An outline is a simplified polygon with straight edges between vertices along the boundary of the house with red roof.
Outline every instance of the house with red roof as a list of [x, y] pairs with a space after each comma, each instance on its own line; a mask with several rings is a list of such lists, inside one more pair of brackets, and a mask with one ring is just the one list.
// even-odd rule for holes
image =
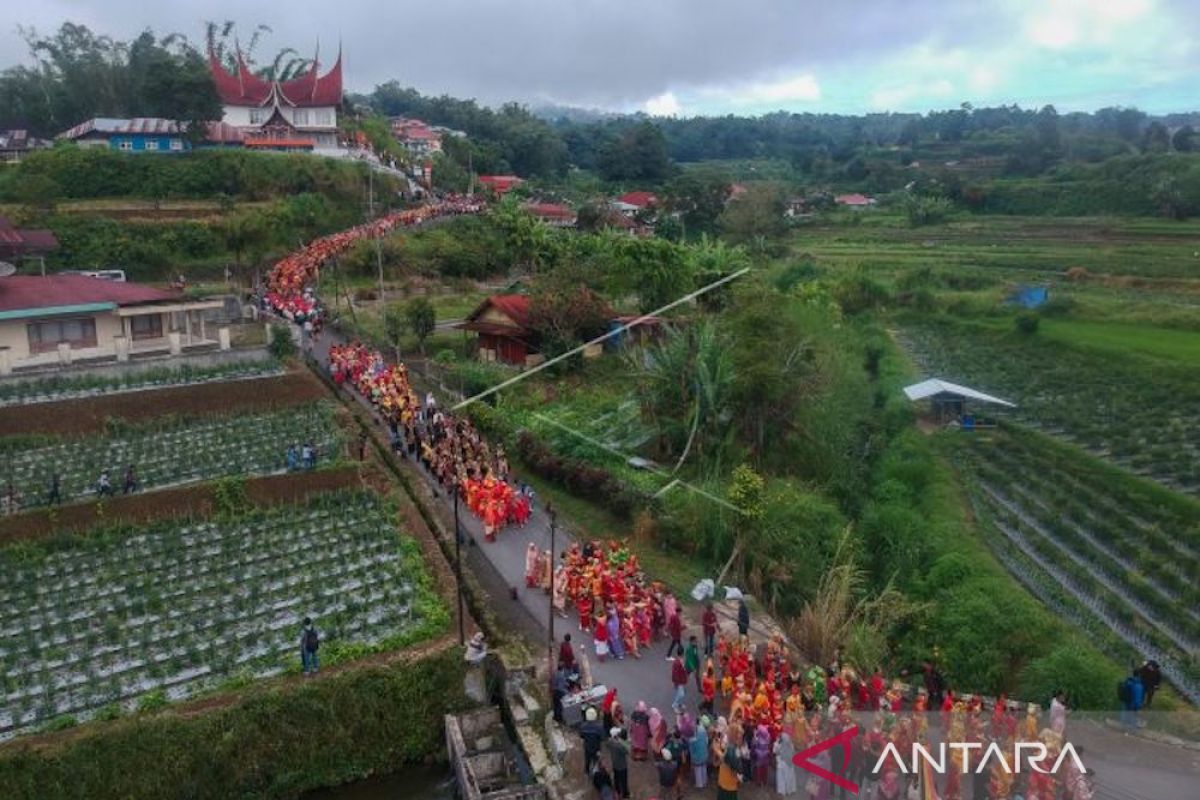
[[847, 207], [854, 209], [862, 209], [867, 208], [876, 204], [876, 200], [872, 198], [859, 193], [836, 195], [834, 201], [836, 205]]
[[481, 360], [520, 366], [534, 366], [544, 358], [536, 351], [537, 335], [530, 325], [530, 298], [524, 294], [490, 295], [457, 327], [477, 334], [477, 352]]
[[616, 202], [627, 206], [631, 206], [637, 210], [646, 210], [656, 207], [659, 203], [659, 199], [654, 193], [647, 191], [630, 191], [616, 198]]
[[[269, 80], [254, 73], [246, 63], [239, 49], [235, 54], [231, 70], [209, 49], [208, 66], [223, 107], [222, 122], [243, 130], [246, 146], [261, 149], [337, 149], [337, 112], [343, 96], [342, 53], [340, 48], [332, 68], [320, 74], [319, 51], [315, 53], [308, 71], [288, 80]], [[287, 146], [260, 144], [261, 140], [287, 142]]]
[[573, 227], [576, 223], [577, 216], [575, 211], [568, 206], [560, 203], [540, 202], [529, 202], [525, 206], [526, 211], [549, 226], [554, 227]]
[[150, 356], [179, 355], [186, 350], [230, 348], [228, 328], [210, 329], [203, 312], [224, 306], [221, 300], [190, 300], [179, 292], [137, 284], [72, 274], [44, 276], [16, 275], [0, 278], [0, 374], [87, 362], [123, 361]]
[[58, 248], [59, 243], [52, 231], [44, 229], [16, 229], [5, 216], [0, 215], [0, 260], [14, 262], [31, 255], [38, 255]]
[[500, 197], [524, 183], [522, 179], [515, 175], [481, 175], [478, 179], [481, 184], [492, 191], [496, 195]]

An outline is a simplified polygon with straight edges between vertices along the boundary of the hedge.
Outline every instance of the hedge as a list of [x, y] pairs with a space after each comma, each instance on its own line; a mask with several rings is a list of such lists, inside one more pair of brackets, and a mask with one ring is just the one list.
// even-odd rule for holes
[[456, 647], [414, 661], [358, 668], [312, 680], [294, 680], [281, 685], [253, 688], [233, 705], [190, 715], [172, 710], [89, 725], [74, 735], [70, 732], [46, 744], [19, 740], [0, 748], [0, 782], [5, 800], [54, 800], [85, 797], [89, 800], [225, 800], [229, 798], [292, 798], [315, 788], [337, 785], [424, 759], [442, 749], [442, 715], [468, 706], [463, 692], [464, 664]]

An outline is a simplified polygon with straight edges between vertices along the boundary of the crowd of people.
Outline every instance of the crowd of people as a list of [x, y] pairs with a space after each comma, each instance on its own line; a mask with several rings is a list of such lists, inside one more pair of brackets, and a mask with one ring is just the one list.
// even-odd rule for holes
[[319, 326], [320, 310], [311, 289], [321, 267], [328, 261], [346, 252], [358, 242], [383, 236], [397, 228], [416, 225], [438, 217], [480, 212], [484, 206], [483, 201], [472, 197], [449, 195], [434, 202], [415, 208], [392, 212], [365, 223], [315, 239], [284, 257], [274, 265], [269, 275], [264, 300], [269, 307], [286, 318], [302, 324], [309, 322]]
[[[639, 701], [628, 715], [613, 687], [598, 706], [586, 710], [579, 732], [584, 744], [584, 768], [602, 798], [629, 798], [629, 761], [652, 761], [661, 798], [680, 797], [687, 787], [701, 791], [715, 781], [718, 800], [737, 798], [739, 789], [753, 784], [781, 795], [823, 800], [846, 795], [838, 786], [794, 765], [794, 754], [858, 726], [846, 749], [831, 747], [812, 757], [810, 763], [858, 784], [858, 796], [876, 800], [972, 799], [1090, 800], [1093, 790], [1073, 759], [1064, 759], [1060, 770], [1050, 775], [1029, 768], [1016, 772], [996, 761], [979, 773], [974, 767], [991, 742], [1011, 756], [1016, 742], [1044, 744], [1047, 754], [1039, 766], [1047, 770], [1058, 760], [1068, 715], [1065, 694], [1057, 692], [1045, 716], [1036, 704], [1020, 709], [1002, 696], [989, 704], [976, 695], [955, 695], [932, 664], [925, 664], [919, 680], [887, 679], [878, 667], [868, 676], [836, 660], [829, 666], [802, 666], [779, 637], [753, 645], [745, 635], [727, 636], [718, 629], [713, 653], [700, 665], [698, 637], [690, 636], [684, 655], [670, 658], [676, 701], [668, 715]], [[910, 756], [914, 742], [936, 749], [934, 742], [978, 743], [968, 772], [962, 770], [963, 749], [950, 747], [948, 767], [939, 774], [913, 772]], [[568, 674], [577, 674], [579, 666], [564, 646], [560, 652], [555, 701]], [[693, 678], [697, 681], [696, 703], [681, 702], [682, 692]], [[889, 744], [905, 763], [897, 762]]]
[[441, 411], [432, 395], [427, 395], [423, 403], [410, 382], [405, 364], [388, 364], [382, 354], [358, 342], [332, 346], [329, 350], [329, 367], [332, 380], [340, 387], [350, 387], [369, 401], [388, 427], [393, 449], [420, 462], [446, 492], [457, 491], [469, 509], [483, 520], [485, 536], [491, 541], [506, 523], [524, 524], [532, 513], [529, 493], [513, 486], [506, 454], [502, 446], [492, 447], [469, 420]]

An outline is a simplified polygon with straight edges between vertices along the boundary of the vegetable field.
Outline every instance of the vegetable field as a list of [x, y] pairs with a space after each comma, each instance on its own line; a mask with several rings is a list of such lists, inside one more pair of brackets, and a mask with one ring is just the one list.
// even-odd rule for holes
[[973, 504], [997, 556], [1016, 577], [1049, 606], [1084, 629], [1118, 662], [1138, 654], [1158, 659], [1171, 682], [1194, 701], [1200, 698], [1200, 541], [1200, 504], [1097, 464], [1089, 468], [1087, 459], [1038, 435], [1003, 432], [991, 437], [959, 437], [952, 440], [956, 457], [968, 478]]
[[333, 404], [327, 401], [282, 411], [234, 416], [174, 419], [170, 418], [91, 437], [56, 441], [39, 437], [9, 440], [4, 453], [5, 466], [0, 475], [11, 481], [23, 507], [45, 503], [52, 474], [58, 472], [63, 501], [94, 496], [100, 471], [107, 469], [114, 489], [120, 493], [126, 465], [134, 464], [141, 488], [154, 488], [233, 475], [265, 474], [284, 470], [287, 446], [312, 441], [322, 460], [339, 456], [340, 438], [335, 425]]
[[118, 529], [44, 546], [12, 546], [0, 550], [0, 732], [3, 738], [46, 724], [85, 719], [187, 698], [200, 692], [296, 669], [301, 619], [312, 615], [322, 633], [322, 664], [409, 644], [442, 631], [449, 616], [431, 588], [416, 541], [396, 535], [394, 511], [376, 496], [362, 491], [321, 495], [308, 503], [250, 512], [239, 517], [193, 522], [168, 521], [137, 528]]
[[901, 340], [924, 374], [935, 375], [993, 393], [1017, 403], [1016, 417], [1041, 430], [1076, 443], [1092, 453], [1176, 489], [1191, 493], [1200, 492], [1200, 387], [1194, 368], [1141, 358], [1105, 358], [1092, 351], [1070, 347], [1031, 336], [992, 331], [966, 323], [906, 321]]
[[158, 368], [125, 375], [111, 376], [79, 375], [73, 376], [63, 375], [31, 380], [0, 382], [0, 407], [94, 397], [106, 394], [176, 386], [191, 385], [242, 378], [263, 377], [279, 375], [285, 371], [281, 363], [272, 359], [245, 361], [207, 367]]

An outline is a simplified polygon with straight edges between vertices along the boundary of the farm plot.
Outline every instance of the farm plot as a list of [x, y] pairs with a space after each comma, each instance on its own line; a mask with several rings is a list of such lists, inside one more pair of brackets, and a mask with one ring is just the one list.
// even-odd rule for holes
[[1152, 486], [1136, 487], [1128, 476], [1103, 476], [1079, 467], [1060, 447], [1034, 436], [1001, 434], [987, 439], [967, 437], [952, 440], [957, 461], [968, 477], [972, 500], [1000, 560], [1039, 597], [1091, 633], [1101, 628], [1110, 653], [1119, 659], [1135, 653], [1152, 654], [1164, 664], [1173, 683], [1194, 698], [1200, 695], [1200, 670], [1195, 659], [1200, 647], [1200, 509], [1181, 496], [1163, 503], [1165, 491]]
[[253, 512], [236, 519], [160, 522], [149, 527], [116, 530], [46, 547], [11, 547], [0, 550], [0, 720], [0, 739], [70, 716], [77, 720], [167, 700], [179, 700], [219, 686], [234, 677], [238, 682], [275, 675], [296, 666], [301, 619], [312, 615], [324, 639], [320, 653], [324, 663], [400, 647], [441, 632], [449, 615], [432, 589], [416, 541], [396, 534], [394, 511], [376, 496], [362, 491], [321, 495], [309, 503]]
[[186, 365], [176, 368], [159, 368], [119, 376], [69, 375], [56, 376], [39, 379], [0, 383], [0, 407], [96, 397], [107, 394], [197, 384], [236, 379], [283, 375], [284, 365], [273, 359], [236, 362], [208, 367], [193, 367]]
[[1200, 386], [1193, 369], [1132, 358], [1116, 359], [1100, 357], [1095, 353], [1029, 337], [984, 330], [970, 324], [906, 322], [901, 341], [923, 371], [998, 394], [1017, 403], [1016, 418], [1045, 432], [1059, 436], [1138, 474], [1154, 478], [1168, 487], [1191, 493], [1200, 492]]
[[323, 460], [339, 453], [340, 439], [334, 419], [334, 405], [327, 400], [310, 405], [276, 412], [220, 417], [170, 419], [104, 435], [46, 443], [38, 437], [26, 444], [22, 439], [10, 442], [4, 454], [5, 466], [0, 475], [11, 481], [21, 505], [28, 507], [44, 503], [52, 475], [58, 473], [63, 501], [94, 497], [100, 471], [107, 470], [115, 490], [120, 491], [126, 466], [133, 463], [142, 488], [153, 488], [205, 480], [227, 475], [267, 474], [284, 470], [287, 446], [311, 441]]

